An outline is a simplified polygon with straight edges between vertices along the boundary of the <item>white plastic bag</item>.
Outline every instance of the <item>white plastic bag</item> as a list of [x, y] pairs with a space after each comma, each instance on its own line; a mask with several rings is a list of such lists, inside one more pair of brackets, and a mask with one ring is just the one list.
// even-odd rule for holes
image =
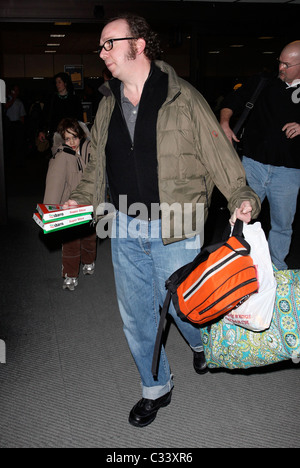
[[262, 331], [269, 328], [272, 320], [275, 302], [277, 283], [274, 274], [268, 245], [261, 223], [257, 222], [252, 225], [248, 225], [244, 223], [243, 229], [243, 233], [246, 241], [250, 244], [251, 248], [250, 254], [257, 269], [259, 288], [258, 293], [254, 294], [241, 305], [224, 316], [224, 322], [228, 324], [234, 324], [252, 331]]

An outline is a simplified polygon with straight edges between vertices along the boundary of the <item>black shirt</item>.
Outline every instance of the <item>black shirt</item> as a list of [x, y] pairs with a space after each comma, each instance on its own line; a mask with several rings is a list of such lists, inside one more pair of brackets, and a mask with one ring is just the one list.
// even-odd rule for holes
[[[300, 168], [300, 135], [292, 139], [288, 139], [282, 129], [285, 124], [293, 122], [300, 123], [300, 104], [296, 98], [294, 93], [300, 94], [299, 84], [297, 87], [290, 87], [284, 82], [278, 78], [271, 78], [269, 82], [263, 90], [257, 100], [246, 124], [242, 142], [244, 155], [262, 163], [277, 166], [283, 166], [291, 168]], [[253, 90], [257, 84], [259, 78], [255, 77], [249, 84], [243, 86], [229, 96], [225, 98], [222, 104], [222, 108], [226, 107], [231, 109], [235, 112], [241, 111], [244, 105], [250, 98]]]

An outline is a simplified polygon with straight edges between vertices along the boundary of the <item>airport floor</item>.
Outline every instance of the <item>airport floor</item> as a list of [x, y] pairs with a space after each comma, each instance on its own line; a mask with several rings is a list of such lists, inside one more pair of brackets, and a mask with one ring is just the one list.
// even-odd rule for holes
[[[170, 326], [166, 347], [175, 382], [171, 405], [159, 411], [156, 420], [142, 430], [128, 424], [129, 411], [141, 397], [140, 380], [124, 336], [116, 300], [109, 240], [99, 241], [96, 271], [90, 278], [80, 275], [78, 288], [73, 292], [62, 290], [60, 245], [55, 234], [44, 235], [31, 218], [37, 202], [42, 202], [47, 161], [41, 157], [27, 160], [24, 167], [9, 167], [6, 180], [7, 188], [8, 222], [0, 228], [1, 252], [0, 287], [0, 339], [6, 344], [6, 363], [0, 364], [0, 448], [100, 448], [113, 449], [164, 448], [168, 449], [235, 448], [300, 448], [300, 367], [290, 362], [249, 371], [235, 371], [215, 370], [201, 376], [193, 372], [192, 353], [174, 325]], [[216, 200], [207, 229], [216, 236], [222, 225], [226, 211], [221, 209], [220, 200]], [[299, 236], [300, 223], [298, 210], [291, 253], [288, 260], [290, 268], [300, 268]]]

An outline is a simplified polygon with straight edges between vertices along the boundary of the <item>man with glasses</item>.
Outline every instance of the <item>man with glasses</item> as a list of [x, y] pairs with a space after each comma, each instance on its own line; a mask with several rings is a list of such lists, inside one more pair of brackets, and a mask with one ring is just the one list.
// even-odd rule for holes
[[[285, 46], [278, 59], [279, 71], [277, 78], [271, 78], [260, 94], [254, 106], [246, 123], [242, 141], [243, 151], [243, 163], [246, 173], [248, 183], [259, 196], [262, 202], [266, 197], [269, 201], [270, 209], [271, 228], [268, 239], [272, 261], [278, 269], [283, 270], [287, 269], [286, 257], [289, 253], [292, 235], [292, 226], [297, 207], [297, 200], [300, 184], [300, 99], [296, 97], [300, 95], [300, 41], [295, 41]], [[220, 117], [220, 123], [225, 133], [230, 141], [239, 141], [229, 125], [231, 117], [241, 111], [250, 98], [257, 84], [259, 77], [255, 77], [249, 83], [225, 98], [223, 102]]]
[[[100, 103], [92, 131], [92, 154], [81, 183], [71, 195], [68, 205], [93, 202], [95, 208], [104, 201], [106, 173], [112, 200], [117, 211], [112, 230], [112, 254], [118, 302], [124, 325], [124, 332], [142, 380], [142, 398], [130, 411], [129, 422], [134, 426], [143, 427], [153, 422], [159, 409], [170, 404], [173, 382], [172, 376], [164, 347], [161, 352], [157, 380], [152, 377], [151, 366], [159, 319], [159, 306], [163, 304], [166, 295], [165, 282], [174, 271], [193, 260], [200, 250], [203, 240], [200, 236], [202, 226], [196, 223], [196, 205], [204, 205], [204, 217], [207, 217], [213, 188], [216, 183], [228, 200], [230, 210], [247, 222], [259, 213], [260, 205], [257, 195], [246, 185], [243, 166], [227, 140], [206, 101], [191, 85], [178, 77], [172, 67], [156, 59], [161, 54], [158, 38], [143, 18], [125, 15], [108, 22], [102, 31], [99, 54], [114, 78], [105, 84], [106, 92]], [[198, 375], [208, 371], [199, 328], [190, 323], [182, 321], [171, 306], [170, 313], [177, 326], [193, 351], [193, 366]], [[183, 227], [184, 220], [179, 211], [187, 205], [191, 208], [192, 227]], [[127, 196], [127, 208], [119, 200]], [[161, 212], [151, 209], [158, 204], [161, 208]], [[139, 205], [140, 211], [132, 210]]]

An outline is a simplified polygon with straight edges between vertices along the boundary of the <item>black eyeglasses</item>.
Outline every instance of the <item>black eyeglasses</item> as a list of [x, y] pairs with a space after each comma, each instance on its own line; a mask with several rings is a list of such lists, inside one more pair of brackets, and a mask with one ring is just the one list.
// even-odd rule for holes
[[109, 51], [113, 49], [113, 42], [116, 41], [131, 40], [138, 39], [134, 37], [127, 37], [125, 38], [120, 38], [110, 39], [104, 42], [105, 43], [101, 46], [99, 46], [98, 53], [99, 54], [102, 52], [103, 48], [107, 51]]
[[288, 69], [295, 66], [300, 65], [300, 63], [295, 64], [291, 64], [291, 65], [286, 62], [283, 62], [278, 59], [280, 58], [277, 58], [277, 60], [280, 67], [280, 65], [284, 66], [285, 69]]

